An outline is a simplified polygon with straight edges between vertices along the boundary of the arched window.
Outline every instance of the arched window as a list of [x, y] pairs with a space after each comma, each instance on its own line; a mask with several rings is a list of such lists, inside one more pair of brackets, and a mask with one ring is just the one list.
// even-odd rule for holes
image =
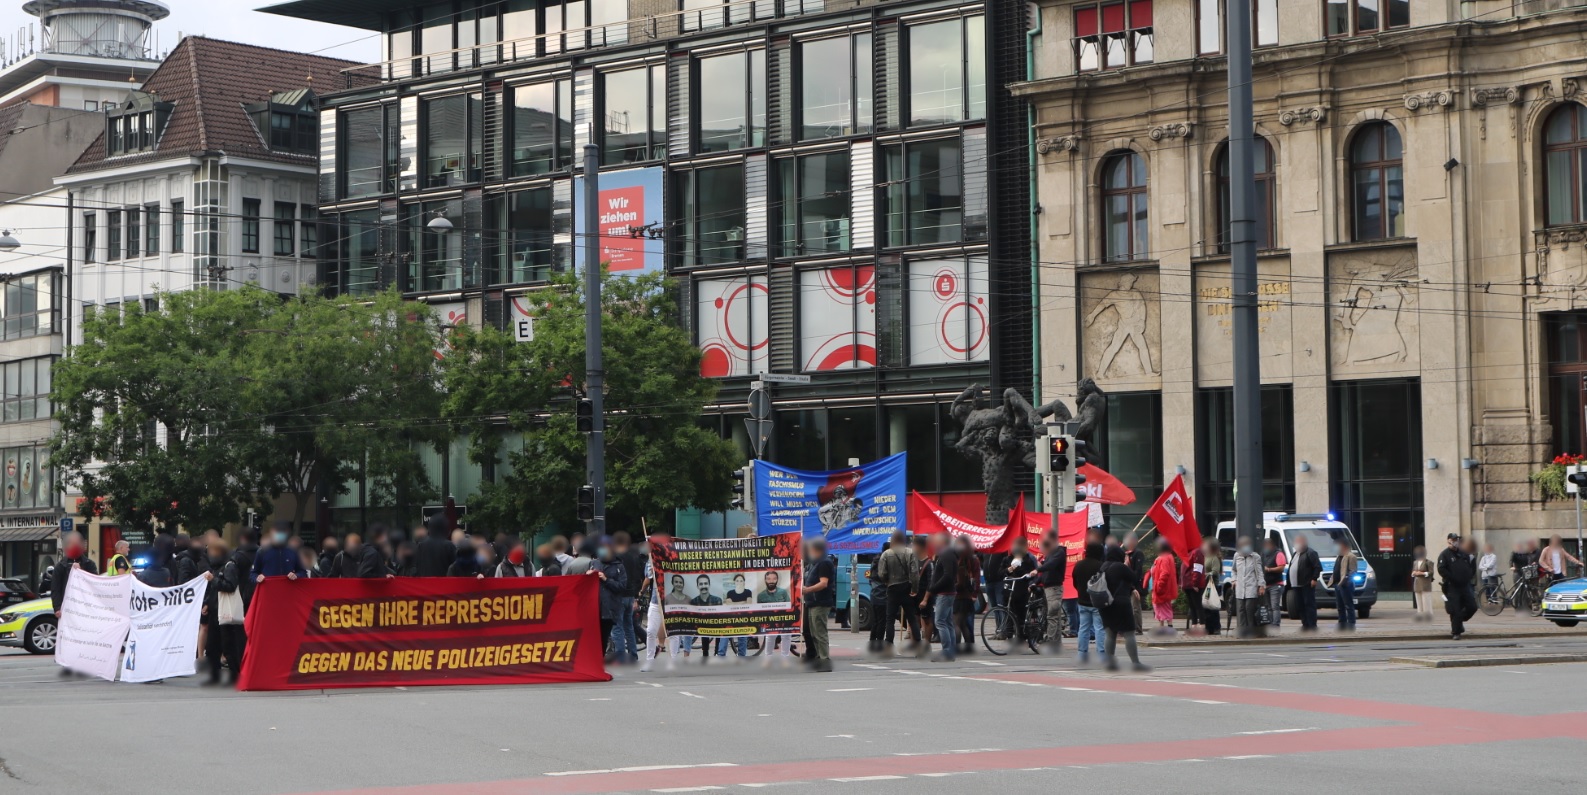
[[1583, 170], [1587, 165], [1587, 122], [1587, 106], [1573, 104], [1556, 109], [1548, 118], [1544, 138], [1547, 225], [1552, 226], [1587, 222], [1587, 209], [1584, 205], [1584, 187], [1587, 183]]
[[1135, 152], [1121, 152], [1108, 157], [1103, 166], [1102, 196], [1104, 223], [1104, 257], [1106, 261], [1127, 261], [1145, 258], [1149, 255], [1147, 231], [1147, 173], [1143, 158]]
[[1393, 126], [1384, 122], [1372, 122], [1358, 131], [1351, 146], [1351, 171], [1353, 218], [1353, 240], [1365, 241], [1401, 237], [1405, 235], [1402, 148], [1401, 137]]
[[[1254, 139], [1254, 166], [1256, 181], [1255, 209], [1257, 250], [1266, 250], [1274, 248], [1276, 243], [1276, 218], [1274, 204], [1274, 186], [1275, 174], [1273, 153], [1270, 144], [1259, 136]], [[1229, 147], [1226, 143], [1222, 148], [1218, 158], [1218, 231], [1220, 252], [1228, 252], [1232, 241], [1230, 228], [1231, 204]]]

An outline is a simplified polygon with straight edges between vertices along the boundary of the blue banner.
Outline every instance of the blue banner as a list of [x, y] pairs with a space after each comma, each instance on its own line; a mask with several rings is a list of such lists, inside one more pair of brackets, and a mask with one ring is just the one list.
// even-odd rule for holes
[[757, 531], [761, 536], [798, 531], [806, 538], [824, 538], [833, 554], [879, 553], [894, 531], [907, 531], [906, 510], [906, 453], [899, 453], [875, 462], [844, 470], [814, 472], [781, 467], [762, 461], [754, 461], [754, 479]]

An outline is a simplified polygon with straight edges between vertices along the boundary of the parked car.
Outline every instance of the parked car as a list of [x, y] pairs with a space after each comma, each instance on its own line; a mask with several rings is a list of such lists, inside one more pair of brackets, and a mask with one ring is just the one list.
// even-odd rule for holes
[[1554, 583], [1544, 591], [1542, 617], [1551, 621], [1562, 627], [1573, 627], [1583, 620], [1587, 620], [1587, 577], [1579, 577]]
[[33, 654], [54, 654], [57, 637], [57, 619], [50, 598], [42, 598], [0, 609], [0, 646], [20, 647]]
[[39, 598], [40, 594], [34, 592], [23, 578], [0, 578], [0, 609], [4, 609], [10, 605], [33, 600]]

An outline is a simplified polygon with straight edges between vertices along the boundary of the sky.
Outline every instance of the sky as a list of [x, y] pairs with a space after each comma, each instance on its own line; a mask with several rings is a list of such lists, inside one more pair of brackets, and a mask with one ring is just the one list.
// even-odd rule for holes
[[[284, 0], [162, 0], [171, 10], [170, 16], [155, 25], [161, 55], [175, 46], [181, 35], [196, 35], [306, 52], [313, 52], [363, 62], [372, 62], [378, 59], [378, 40], [373, 32], [259, 13], [253, 9], [275, 4]], [[39, 21], [21, 10], [25, 0], [0, 0], [0, 39], [13, 40], [18, 29]]]

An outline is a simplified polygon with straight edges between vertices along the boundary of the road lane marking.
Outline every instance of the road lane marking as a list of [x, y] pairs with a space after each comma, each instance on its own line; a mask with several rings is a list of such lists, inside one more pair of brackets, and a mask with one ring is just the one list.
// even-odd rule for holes
[[855, 737], [855, 735], [849, 734], [837, 734], [833, 735], [827, 735], [826, 738], [840, 738], [851, 739]]
[[906, 776], [898, 775], [876, 775], [872, 776], [830, 778], [829, 781], [845, 783], [849, 783], [892, 780], [903, 780]]
[[861, 687], [857, 688], [848, 688], [830, 689], [826, 692], [840, 693], [847, 692], [854, 692], [869, 691], [873, 689], [868, 687]]
[[974, 663], [986, 666], [1004, 666], [1007, 664], [993, 661], [983, 661], [975, 660]]
[[1268, 730], [1257, 731], [1237, 732], [1234, 734], [1250, 736], [1261, 735], [1284, 734], [1319, 730], [1318, 727], [1306, 727], [1304, 728], [1292, 728]]
[[680, 691], [681, 695], [698, 699], [705, 699], [705, 697], [700, 695], [694, 694], [690, 692], [684, 691]]
[[652, 792], [661, 793], [675, 793], [694, 792], [718, 790], [726, 789], [721, 786], [696, 786], [694, 787], [662, 788], [649, 790]]
[[1257, 755], [1229, 756], [1219, 758], [1230, 760], [1245, 760], [1269, 758], [1275, 758], [1271, 755], [1262, 755]]
[[609, 769], [582, 770], [574, 771], [549, 772], [543, 775], [555, 777], [620, 773], [646, 772], [705, 768], [713, 768], [736, 767], [736, 763], [719, 762], [715, 763], [637, 766]]
[[1226, 705], [1228, 702], [1212, 700], [1208, 700], [1192, 699], [1191, 702], [1196, 703], [1210, 705]]

